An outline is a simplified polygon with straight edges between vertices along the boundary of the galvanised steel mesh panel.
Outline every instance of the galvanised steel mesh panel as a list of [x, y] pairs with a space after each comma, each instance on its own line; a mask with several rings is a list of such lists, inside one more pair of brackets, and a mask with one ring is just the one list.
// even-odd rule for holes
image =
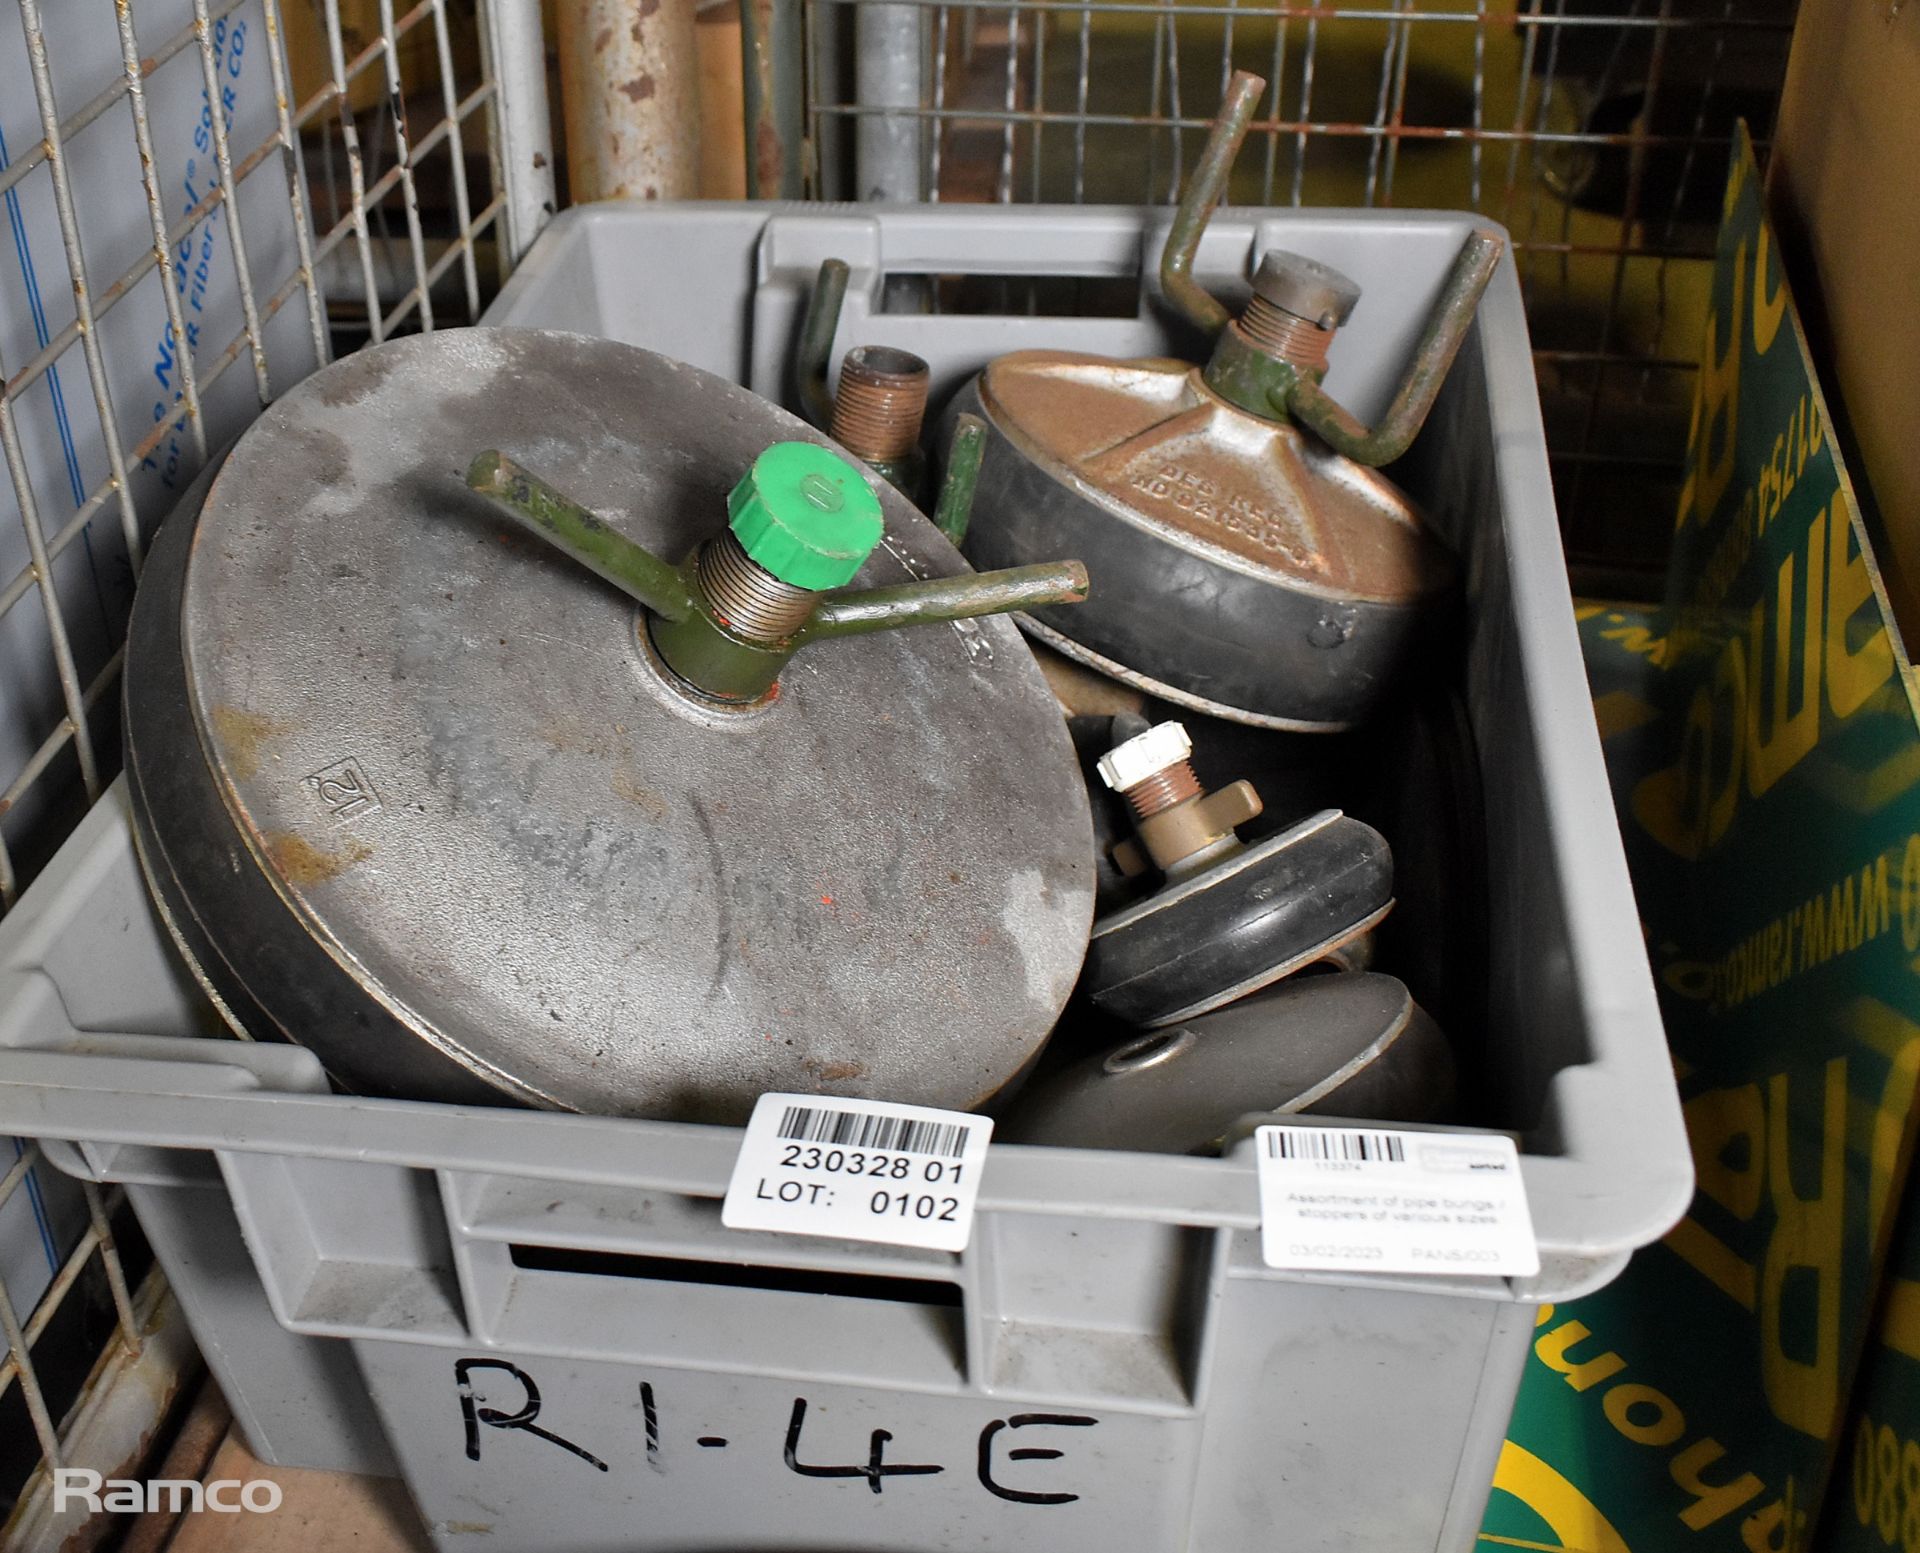
[[[112, 776], [118, 759], [117, 699], [127, 607], [152, 530], [210, 454], [303, 375], [358, 342], [475, 318], [552, 209], [538, 0], [116, 0], [17, 0], [18, 27], [0, 6], [0, 609], [0, 912]], [[46, 1171], [38, 1144], [0, 1140], [0, 1426], [0, 1517], [25, 1510], [38, 1470], [60, 1465], [98, 1366], [100, 1321], [75, 1319], [79, 1304], [98, 1305], [124, 1353], [137, 1352], [154, 1296], [133, 1290], [114, 1236], [122, 1195]], [[4, 1543], [30, 1535], [15, 1513]]]

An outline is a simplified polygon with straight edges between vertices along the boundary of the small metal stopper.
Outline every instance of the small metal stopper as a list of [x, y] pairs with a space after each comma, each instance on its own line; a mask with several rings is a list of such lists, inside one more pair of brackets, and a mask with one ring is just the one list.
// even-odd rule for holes
[[1123, 841], [1114, 851], [1115, 862], [1129, 877], [1145, 872], [1148, 862], [1175, 877], [1239, 847], [1234, 827], [1261, 813], [1261, 802], [1251, 785], [1241, 780], [1211, 795], [1200, 782], [1191, 762], [1192, 741], [1181, 723], [1170, 720], [1133, 733], [1141, 718], [1116, 718], [1114, 732], [1121, 740], [1096, 765], [1103, 782], [1125, 798], [1133, 814], [1140, 845]]
[[912, 353], [886, 346], [865, 346], [850, 350], [843, 359], [829, 430], [836, 441], [871, 464], [903, 459], [917, 449], [929, 391], [929, 364]]

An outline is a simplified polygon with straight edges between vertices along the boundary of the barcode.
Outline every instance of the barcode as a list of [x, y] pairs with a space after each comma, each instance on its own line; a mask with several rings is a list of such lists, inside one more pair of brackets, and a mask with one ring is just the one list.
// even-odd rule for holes
[[970, 1128], [960, 1124], [851, 1111], [789, 1106], [783, 1112], [777, 1135], [783, 1140], [848, 1146], [857, 1148], [961, 1158]]
[[1283, 1130], [1267, 1134], [1268, 1157], [1314, 1161], [1365, 1162], [1403, 1162], [1405, 1158], [1404, 1144], [1401, 1138], [1389, 1133], [1344, 1132], [1327, 1130]]

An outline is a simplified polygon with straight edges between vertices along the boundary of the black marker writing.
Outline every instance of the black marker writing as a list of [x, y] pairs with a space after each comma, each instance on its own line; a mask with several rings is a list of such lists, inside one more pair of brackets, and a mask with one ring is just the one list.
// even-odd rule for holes
[[[464, 1423], [466, 1456], [475, 1462], [480, 1459], [480, 1426], [527, 1432], [577, 1456], [602, 1472], [609, 1471], [607, 1464], [581, 1447], [535, 1424], [541, 1405], [539, 1390], [530, 1376], [513, 1364], [498, 1360], [462, 1358], [455, 1361], [454, 1371]], [[471, 1376], [475, 1370], [495, 1369], [511, 1376], [524, 1388], [523, 1402], [517, 1411], [510, 1413], [483, 1405], [474, 1392]]]
[[[1008, 1419], [993, 1421], [981, 1431], [978, 1450], [978, 1475], [980, 1483], [997, 1497], [1019, 1503], [1042, 1505], [1059, 1505], [1076, 1501], [1081, 1496], [1071, 1493], [1038, 1493], [1008, 1488], [997, 1483], [993, 1476], [993, 1442], [1002, 1429], [1017, 1429], [1034, 1426], [1091, 1427], [1098, 1421], [1090, 1416], [1046, 1413], [1015, 1414]], [[1055, 1460], [1063, 1456], [1060, 1450], [1044, 1447], [1024, 1447], [1008, 1451], [1008, 1461]]]
[[663, 1470], [659, 1459], [660, 1443], [658, 1414], [651, 1382], [641, 1382], [639, 1388], [643, 1412], [645, 1436], [645, 1449], [649, 1465], [658, 1470]]
[[884, 1465], [884, 1447], [893, 1437], [889, 1431], [877, 1429], [871, 1433], [869, 1460], [864, 1466], [815, 1466], [804, 1464], [798, 1459], [800, 1439], [808, 1404], [803, 1398], [795, 1398], [785, 1441], [784, 1460], [788, 1469], [802, 1476], [825, 1478], [866, 1478], [873, 1494], [881, 1494], [883, 1487], [882, 1479], [889, 1476], [938, 1474], [946, 1469], [938, 1465]]

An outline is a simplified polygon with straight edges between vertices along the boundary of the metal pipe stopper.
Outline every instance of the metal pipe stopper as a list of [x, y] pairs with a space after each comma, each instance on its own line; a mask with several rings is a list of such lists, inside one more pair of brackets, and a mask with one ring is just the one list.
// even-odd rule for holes
[[[165, 525], [134, 609], [127, 745], [144, 859], [187, 954], [229, 1018], [249, 1033], [306, 1042], [351, 1091], [469, 1105], [491, 1101], [739, 1126], [766, 1091], [884, 1098], [946, 1109], [975, 1108], [1030, 1067], [1069, 999], [1085, 956], [1095, 874], [1088, 794], [1056, 701], [1011, 623], [891, 630], [1010, 608], [1085, 587], [1077, 566], [993, 578], [972, 573], [908, 500], [815, 439], [773, 404], [699, 369], [611, 340], [537, 330], [478, 328], [387, 341], [324, 368], [274, 402]], [[824, 641], [817, 669], [762, 695], [796, 645]], [[568, 484], [564, 496], [498, 451], [527, 450]], [[482, 449], [464, 489], [447, 462], [454, 446]], [[795, 594], [809, 612], [787, 635], [765, 636]]]
[[1173, 720], [1147, 726], [1142, 719], [1124, 716], [1114, 719], [1115, 746], [1096, 763], [1102, 782], [1125, 798], [1133, 815], [1140, 846], [1124, 841], [1114, 849], [1115, 864], [1130, 877], [1145, 872], [1149, 863], [1170, 875], [1184, 876], [1200, 865], [1239, 848], [1235, 827], [1262, 813], [1262, 802], [1251, 784], [1240, 780], [1209, 794], [1191, 765], [1192, 742], [1183, 724]]
[[1073, 561], [855, 590], [846, 587], [880, 543], [886, 528], [876, 493], [858, 469], [819, 444], [787, 440], [764, 448], [727, 497], [729, 524], [676, 569], [494, 449], [478, 454], [468, 472], [468, 484], [492, 499], [521, 525], [623, 590], [647, 610], [643, 629], [667, 668], [697, 695], [731, 705], [753, 702], [771, 691], [786, 660], [808, 642], [1083, 600], [1088, 589], [1084, 566]]
[[1269, 250], [1262, 258], [1252, 282], [1255, 297], [1327, 331], [1347, 323], [1363, 293], [1359, 285], [1334, 268], [1298, 254], [1281, 250]]

